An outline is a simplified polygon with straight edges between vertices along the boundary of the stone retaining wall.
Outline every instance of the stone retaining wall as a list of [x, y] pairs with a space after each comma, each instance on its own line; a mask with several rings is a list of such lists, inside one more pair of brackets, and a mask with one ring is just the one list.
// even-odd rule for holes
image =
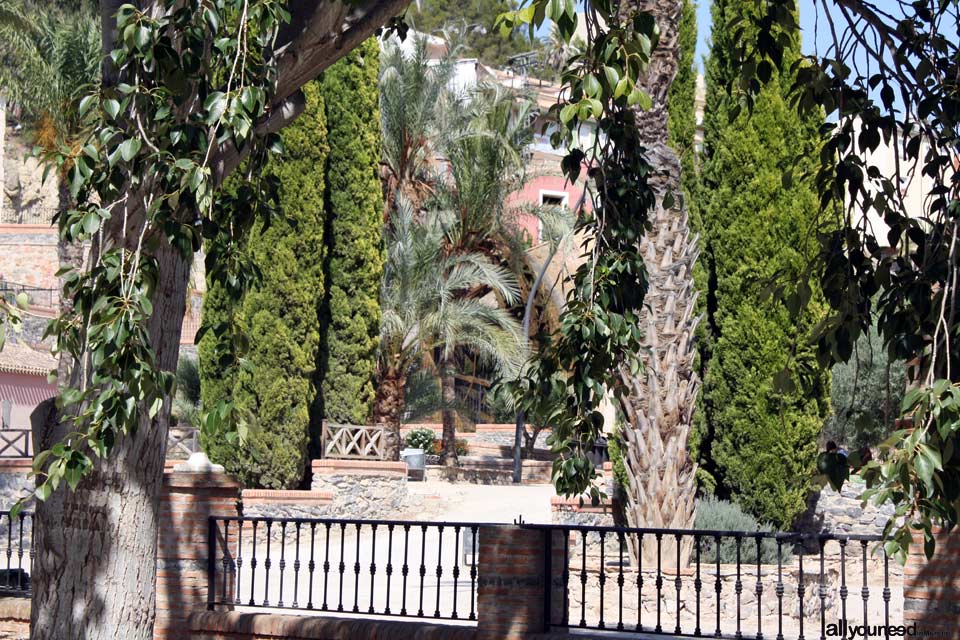
[[340, 518], [382, 519], [396, 516], [402, 508], [408, 496], [406, 463], [400, 462], [356, 460], [342, 460], [327, 459], [312, 461], [312, 491], [333, 493], [333, 500], [329, 507], [331, 513], [335, 513]]
[[0, 460], [0, 511], [7, 511], [21, 498], [30, 494], [33, 489], [34, 481], [28, 475], [32, 467], [32, 460], [11, 459], [9, 460]]
[[334, 493], [329, 491], [267, 490], [244, 489], [242, 493], [243, 512], [245, 516], [254, 517], [287, 518], [318, 518], [335, 516], [331, 511], [334, 500]]
[[871, 504], [863, 507], [859, 496], [865, 489], [865, 484], [858, 476], [854, 476], [845, 483], [839, 493], [828, 486], [824, 487], [817, 496], [811, 498], [815, 505], [805, 520], [800, 523], [800, 530], [813, 532], [828, 531], [838, 534], [846, 533], [867, 534], [882, 534], [885, 523], [894, 514], [894, 507], [888, 503], [879, 508]]

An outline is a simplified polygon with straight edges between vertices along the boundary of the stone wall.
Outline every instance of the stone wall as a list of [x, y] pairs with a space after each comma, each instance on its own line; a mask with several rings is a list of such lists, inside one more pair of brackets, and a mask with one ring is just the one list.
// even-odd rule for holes
[[16, 225], [0, 224], [0, 279], [45, 289], [54, 289], [54, 307], [58, 302], [58, 280], [55, 274], [59, 268], [58, 241], [56, 229], [51, 227], [36, 227], [32, 225]]
[[854, 476], [845, 483], [839, 493], [827, 485], [816, 495], [812, 496], [810, 509], [797, 528], [806, 532], [815, 532], [826, 531], [837, 534], [882, 534], [885, 523], [894, 513], [894, 505], [886, 504], [879, 508], [871, 504], [863, 506], [859, 496], [865, 489], [865, 484], [858, 476]]
[[21, 498], [30, 494], [33, 489], [34, 480], [27, 475], [31, 472], [32, 460], [9, 459], [11, 460], [0, 460], [0, 511], [7, 511]]
[[312, 461], [312, 491], [334, 494], [329, 510], [340, 518], [383, 519], [396, 516], [402, 509], [408, 496], [406, 463], [401, 462], [381, 461], [324, 459]]
[[292, 518], [309, 518], [340, 517], [331, 511], [334, 501], [334, 493], [327, 491], [265, 490], [244, 489], [242, 493], [242, 505], [243, 515], [249, 517]]

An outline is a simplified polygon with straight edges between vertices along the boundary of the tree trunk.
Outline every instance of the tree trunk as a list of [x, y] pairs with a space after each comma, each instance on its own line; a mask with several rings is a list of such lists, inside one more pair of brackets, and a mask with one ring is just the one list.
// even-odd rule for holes
[[384, 375], [377, 386], [374, 410], [374, 424], [387, 426], [385, 453], [385, 459], [395, 461], [400, 459], [401, 438], [400, 434], [401, 416], [404, 406], [405, 376], [391, 372]]
[[[650, 110], [638, 114], [638, 123], [648, 160], [654, 170], [649, 180], [659, 200], [651, 215], [651, 230], [641, 242], [651, 285], [640, 318], [649, 352], [640, 375], [621, 374], [630, 392], [620, 403], [627, 418], [625, 466], [628, 478], [626, 516], [629, 526], [643, 527], [692, 528], [695, 515], [695, 465], [688, 452], [687, 443], [692, 424], [699, 381], [694, 370], [694, 335], [699, 318], [693, 316], [696, 299], [692, 274], [697, 255], [696, 238], [691, 236], [687, 213], [680, 197], [680, 163], [667, 141], [667, 102], [669, 89], [678, 68], [678, 27], [682, 4], [680, 0], [634, 0], [635, 8], [653, 13], [660, 29], [660, 40], [641, 84], [653, 100]], [[676, 540], [671, 536], [664, 536], [661, 555], [666, 567], [677, 564]], [[643, 563], [657, 562], [655, 544], [643, 546]], [[680, 550], [680, 566], [686, 566], [692, 542], [686, 538]], [[658, 202], [666, 192], [676, 195], [674, 206], [666, 210]]]
[[456, 450], [455, 379], [451, 364], [445, 357], [440, 365], [442, 411], [442, 456], [443, 464], [448, 467], [458, 466], [458, 459]]
[[[109, 457], [95, 462], [94, 471], [82, 481], [75, 492], [63, 486], [46, 501], [37, 504], [34, 549], [38, 550], [33, 566], [32, 587], [31, 636], [34, 640], [99, 639], [151, 640], [153, 634], [158, 516], [171, 403], [169, 398], [154, 420], [143, 417], [137, 434], [120, 437]], [[190, 264], [165, 243], [158, 252], [160, 279], [153, 301], [154, 310], [149, 329], [161, 368], [172, 371], [176, 368]], [[66, 434], [66, 425], [58, 424], [49, 402], [37, 410], [37, 423], [43, 416], [38, 414], [47, 408], [48, 419], [34, 430], [35, 446], [38, 451], [48, 448]]]

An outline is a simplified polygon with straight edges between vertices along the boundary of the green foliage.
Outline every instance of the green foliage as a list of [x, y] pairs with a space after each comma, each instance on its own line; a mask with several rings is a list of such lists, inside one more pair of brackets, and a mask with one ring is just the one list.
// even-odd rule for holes
[[[94, 466], [93, 457], [108, 457], [120, 438], [131, 437], [141, 428], [164, 428], [175, 377], [158, 358], [153, 339], [158, 331], [152, 319], [155, 301], [167, 302], [157, 291], [178, 290], [177, 273], [183, 273], [204, 238], [208, 239], [207, 273], [233, 294], [242, 291], [252, 275], [237, 259], [237, 241], [258, 217], [269, 219], [275, 185], [262, 177], [259, 169], [275, 147], [273, 136], [255, 136], [253, 123], [264, 115], [275, 63], [245, 53], [265, 50], [273, 41], [286, 11], [274, 3], [263, 3], [257, 12], [241, 12], [242, 4], [234, 0], [211, 0], [200, 13], [188, 9], [144, 12], [127, 3], [116, 12], [116, 49], [110, 53], [111, 81], [82, 98], [76, 108], [82, 140], [50, 151], [48, 168], [69, 172], [69, 193], [76, 205], [58, 216], [59, 240], [71, 244], [97, 239], [97, 251], [88, 265], [63, 271], [63, 298], [72, 301], [48, 327], [63, 357], [90, 364], [92, 376], [84, 375], [81, 384], [62, 390], [59, 400], [62, 421], [70, 425], [65, 439], [34, 457], [34, 469], [44, 480], [34, 494], [43, 501], [63, 482], [73, 489]], [[235, 197], [222, 192], [210, 163], [219, 142], [248, 151], [250, 177]], [[209, 433], [229, 423], [241, 437], [245, 432], [229, 402], [206, 408], [201, 427]], [[205, 96], [204, 102], [189, 109], [173, 108], [189, 96]]]
[[[757, 532], [770, 532], [774, 530], [768, 525], [762, 524], [755, 518], [741, 509], [739, 505], [707, 495], [698, 501], [694, 528], [701, 530]], [[737, 562], [737, 550], [736, 539], [732, 537], [722, 537], [719, 546], [720, 563], [732, 564]], [[742, 538], [740, 550], [740, 562], [748, 565], [757, 563], [757, 547], [755, 538]], [[701, 540], [701, 562], [714, 564], [717, 560], [717, 544], [715, 538], [704, 536]], [[778, 562], [776, 541], [770, 539], [764, 539], [760, 546], [760, 559], [762, 564], [774, 564]], [[791, 545], [785, 544], [781, 552], [781, 561], [788, 562], [791, 556]]]
[[84, 3], [69, 10], [53, 8], [25, 0], [6, 0], [0, 3], [0, 41], [5, 42], [0, 57], [0, 83], [8, 100], [19, 106], [39, 144], [46, 149], [54, 149], [58, 143], [73, 144], [81, 128], [79, 105], [81, 98], [99, 83], [102, 52], [100, 20], [92, 4]]
[[[316, 366], [319, 349], [319, 311], [324, 289], [322, 251], [324, 236], [324, 169], [327, 157], [327, 133], [324, 104], [317, 81], [304, 86], [306, 105], [302, 115], [282, 132], [284, 156], [267, 167], [267, 172], [280, 182], [279, 207], [281, 214], [267, 227], [257, 224], [251, 231], [244, 248], [247, 258], [259, 268], [260, 277], [238, 305], [232, 308], [232, 320], [250, 340], [245, 356], [250, 365], [228, 380], [218, 381], [215, 361], [208, 369], [214, 374], [205, 379], [205, 395], [230, 394], [241, 409], [256, 417], [256, 428], [242, 447], [221, 437], [207, 438], [203, 443], [212, 460], [223, 465], [249, 486], [292, 489], [298, 485], [306, 468], [312, 404], [317, 394]], [[230, 314], [230, 308], [222, 310], [224, 298], [211, 289], [212, 300], [205, 301], [204, 323], [215, 320], [209, 315], [221, 311]], [[206, 335], [201, 342], [201, 358], [212, 350], [203, 341], [215, 339]]]
[[607, 439], [607, 449], [612, 468], [613, 477], [617, 486], [621, 488], [625, 488], [629, 486], [629, 479], [625, 465], [625, 458], [626, 444], [619, 429], [618, 429]]
[[[593, 248], [572, 278], [566, 308], [558, 328], [537, 361], [529, 363], [514, 387], [518, 410], [554, 427], [549, 441], [557, 455], [552, 478], [560, 495], [577, 495], [589, 490], [596, 496], [595, 469], [587, 457], [602, 429], [603, 416], [599, 409], [611, 392], [620, 398], [625, 392], [619, 371], [639, 372], [642, 337], [638, 319], [647, 289], [645, 265], [637, 246], [657, 197], [646, 180], [652, 169], [637, 149], [643, 146], [636, 124], [636, 108], [649, 108], [653, 102], [638, 84], [658, 39], [658, 31], [651, 14], [622, 8], [619, 3], [588, 2], [582, 15], [591, 45], [577, 61], [569, 60], [562, 78], [561, 99], [549, 110], [548, 118], [558, 126], [551, 139], [554, 146], [568, 149], [560, 166], [571, 181], [578, 177], [584, 162], [591, 166], [590, 177], [594, 182], [594, 214], [578, 218], [576, 232], [593, 239]], [[577, 4], [542, 0], [531, 0], [514, 13], [502, 15], [497, 23], [505, 31], [522, 27], [531, 35], [549, 20], [557, 26], [557, 38], [570, 41], [578, 25]], [[606, 141], [603, 147], [579, 148], [576, 133], [582, 123], [595, 120]], [[538, 400], [556, 392], [566, 400], [562, 406], [545, 407]]]
[[510, 56], [530, 51], [540, 44], [519, 32], [504, 38], [495, 26], [497, 16], [516, 7], [516, 0], [421, 0], [411, 4], [406, 18], [417, 30], [424, 33], [438, 35], [445, 29], [464, 48], [460, 55], [464, 57], [475, 57], [485, 64], [502, 66]]
[[831, 400], [832, 412], [824, 426], [824, 438], [846, 445], [849, 450], [858, 450], [865, 446], [876, 446], [893, 432], [895, 419], [899, 416], [901, 403], [906, 385], [906, 366], [902, 361], [890, 358], [889, 354], [876, 330], [872, 329], [857, 340], [853, 357], [849, 362], [836, 364], [831, 370]]
[[433, 451], [435, 444], [437, 440], [435, 432], [431, 429], [423, 428], [418, 428], [409, 432], [405, 440], [406, 447], [421, 449], [425, 452], [430, 453]]
[[327, 165], [326, 276], [327, 287], [321, 321], [322, 416], [331, 421], [363, 425], [371, 418], [374, 398], [374, 379], [381, 312], [379, 298], [384, 259], [382, 243], [383, 203], [379, 176], [380, 136], [377, 81], [378, 75], [378, 40], [371, 38], [328, 69], [321, 80], [322, 94], [325, 100], [330, 152]]
[[199, 404], [201, 397], [201, 385], [197, 361], [191, 357], [181, 357], [178, 363], [176, 375], [177, 379], [178, 391], [182, 392], [187, 400], [195, 404]]
[[[698, 205], [702, 219], [706, 252], [709, 349], [700, 353], [705, 371], [702, 401], [704, 418], [698, 445], [705, 472], [711, 473], [721, 495], [731, 495], [751, 513], [786, 529], [804, 509], [815, 470], [817, 436], [827, 411], [827, 376], [818, 370], [814, 354], [797, 340], [822, 317], [822, 304], [814, 286], [806, 283], [807, 308], [797, 316], [768, 298], [767, 283], [786, 274], [801, 274], [818, 251], [809, 229], [817, 213], [816, 191], [809, 180], [798, 180], [786, 187], [781, 179], [782, 169], [803, 148], [808, 158], [817, 156], [816, 122], [799, 117], [790, 107], [784, 95], [788, 79], [770, 85], [757, 97], [753, 114], [728, 118], [734, 106], [721, 79], [730, 74], [724, 63], [727, 21], [754, 6], [752, 2], [716, 1], [713, 7], [714, 43], [707, 73], [709, 103], [716, 111], [707, 123], [701, 194]], [[779, 384], [778, 373], [788, 368], [803, 375], [802, 385]], [[812, 167], [812, 159], [794, 167], [798, 174]]]

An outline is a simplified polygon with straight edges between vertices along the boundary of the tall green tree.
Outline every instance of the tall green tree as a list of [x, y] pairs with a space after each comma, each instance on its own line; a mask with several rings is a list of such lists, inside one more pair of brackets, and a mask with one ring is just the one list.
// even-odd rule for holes
[[253, 228], [245, 248], [248, 259], [259, 268], [262, 277], [231, 310], [230, 300], [214, 287], [204, 309], [205, 313], [232, 313], [240, 331], [250, 338], [246, 356], [250, 366], [225, 376], [216, 363], [213, 333], [203, 337], [200, 348], [203, 365], [205, 400], [212, 406], [220, 394], [230, 394], [243, 412], [255, 417], [254, 428], [242, 446], [218, 434], [203, 442], [208, 455], [250, 486], [274, 488], [294, 488], [300, 483], [307, 465], [310, 419], [317, 395], [317, 368], [320, 335], [319, 314], [324, 291], [323, 254], [325, 207], [324, 169], [328, 153], [326, 115], [318, 81], [304, 86], [306, 106], [303, 115], [282, 133], [284, 156], [269, 166], [269, 174], [279, 182], [280, 214], [268, 227], [259, 223]]
[[[706, 472], [712, 475], [720, 495], [732, 497], [759, 518], [787, 528], [804, 509], [817, 456], [817, 438], [828, 409], [829, 377], [816, 366], [815, 355], [802, 339], [824, 312], [815, 286], [805, 281], [801, 287], [812, 303], [799, 315], [772, 301], [764, 291], [773, 278], [802, 273], [819, 248], [811, 228], [819, 207], [813, 182], [798, 180], [790, 184], [782, 180], [782, 173], [802, 149], [807, 158], [817, 158], [819, 121], [798, 116], [785, 97], [794, 78], [786, 70], [759, 94], [751, 117], [746, 112], [730, 120], [736, 101], [727, 95], [727, 84], [733, 72], [728, 57], [734, 37], [728, 26], [733, 17], [754, 13], [754, 2], [741, 0], [713, 0], [713, 43], [707, 67], [707, 111], [701, 207], [708, 267], [708, 324], [711, 348], [706, 354], [703, 405], [706, 432], [700, 444]], [[783, 68], [798, 57], [798, 33], [793, 33], [794, 47]], [[794, 166], [795, 176], [814, 168], [810, 159], [807, 166]], [[796, 384], [781, 373], [786, 369], [798, 373]]]
[[539, 45], [518, 31], [505, 38], [495, 24], [498, 15], [516, 8], [519, 3], [513, 0], [424, 0], [413, 4], [407, 13], [408, 20], [419, 31], [430, 34], [438, 34], [448, 27], [453, 32], [462, 36], [462, 56], [475, 57], [485, 64], [503, 65], [510, 56], [530, 51]]
[[321, 85], [326, 107], [329, 147], [326, 178], [326, 253], [324, 257], [327, 287], [321, 318], [321, 349], [322, 405], [312, 428], [318, 433], [317, 417], [338, 422], [364, 424], [371, 418], [374, 404], [374, 381], [380, 320], [379, 298], [384, 259], [382, 242], [383, 200], [379, 175], [381, 140], [378, 93], [379, 44], [374, 37], [353, 50], [324, 74]]

